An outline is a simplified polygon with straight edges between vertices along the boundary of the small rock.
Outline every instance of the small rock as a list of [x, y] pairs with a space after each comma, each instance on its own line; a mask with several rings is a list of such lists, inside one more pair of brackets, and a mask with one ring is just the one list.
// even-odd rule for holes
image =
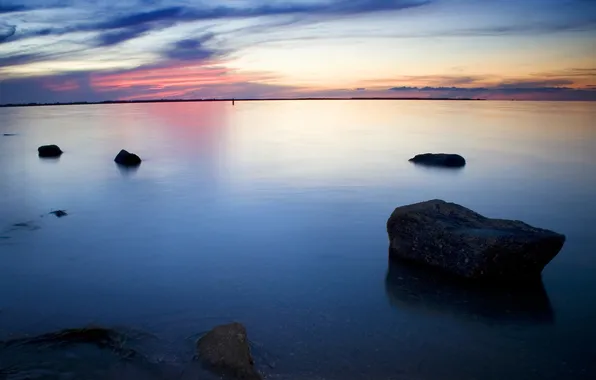
[[263, 379], [254, 368], [254, 363], [250, 351], [249, 344], [245, 327], [239, 323], [233, 323], [219, 326], [214, 328], [197, 341], [197, 350], [199, 358], [214, 372], [231, 375], [239, 379], [254, 380], [258, 380]]
[[64, 152], [56, 145], [46, 145], [44, 146], [39, 146], [38, 151], [39, 157], [58, 157]]
[[69, 215], [63, 210], [57, 210], [49, 213], [50, 214], [52, 214], [59, 218]]
[[12, 136], [16, 136], [16, 134], [14, 133], [5, 133], [2, 135], [8, 137]]
[[121, 150], [118, 154], [114, 160], [117, 164], [125, 166], [136, 166], [140, 165], [142, 161], [138, 155], [129, 152], [125, 150]]
[[450, 154], [440, 153], [436, 154], [430, 153], [426, 153], [417, 155], [409, 160], [411, 162], [422, 165], [444, 167], [455, 168], [462, 167], [466, 165], [465, 159], [461, 156], [457, 154]]
[[24, 229], [32, 231], [40, 229], [40, 226], [35, 223], [36, 222], [28, 221], [30, 222], [25, 222], [17, 223], [13, 224], [11, 229], [9, 231], [22, 230]]
[[440, 200], [433, 200], [396, 208], [386, 223], [390, 242], [390, 256], [421, 263], [467, 278], [504, 281], [539, 281], [543, 269], [560, 251], [565, 241], [565, 236], [552, 231], [533, 227], [520, 221], [495, 219], [490, 219], [462, 206]]

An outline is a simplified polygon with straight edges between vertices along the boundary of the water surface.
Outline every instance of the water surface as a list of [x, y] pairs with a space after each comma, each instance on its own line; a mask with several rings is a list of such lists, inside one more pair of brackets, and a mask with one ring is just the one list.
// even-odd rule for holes
[[[0, 340], [93, 323], [144, 332], [156, 338], [139, 343], [151, 361], [150, 367], [116, 366], [113, 373], [96, 372], [97, 378], [176, 378], [168, 368], [192, 366], [193, 339], [215, 325], [236, 320], [246, 324], [260, 368], [271, 378], [306, 379], [586, 379], [596, 375], [596, 276], [596, 235], [592, 232], [596, 221], [596, 108], [592, 103], [423, 101], [283, 101], [274, 102], [128, 104], [0, 109], [0, 136], [0, 152]], [[463, 288], [422, 271], [388, 262], [385, 222], [396, 206], [436, 198], [459, 203], [490, 217], [517, 219], [566, 234], [568, 242], [543, 273], [543, 285], [523, 295]], [[23, 368], [47, 354], [63, 374], [79, 376], [85, 365], [74, 366], [71, 354], [0, 351], [0, 367]], [[413, 155], [426, 152], [462, 153], [469, 164], [462, 170], [425, 169], [407, 162]], [[120, 170], [112, 160], [121, 148], [137, 153], [145, 160], [138, 170]], [[36, 156], [38, 145], [58, 144], [65, 152], [59, 160], [41, 160]], [[107, 353], [76, 352], [100, 368]], [[47, 213], [61, 208], [69, 215], [59, 219]], [[39, 369], [41, 378], [54, 376]]]

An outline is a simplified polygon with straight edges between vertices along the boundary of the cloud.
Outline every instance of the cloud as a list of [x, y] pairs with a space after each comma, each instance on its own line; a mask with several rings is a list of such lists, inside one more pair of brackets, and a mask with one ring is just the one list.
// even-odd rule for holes
[[[474, 98], [494, 100], [575, 100], [592, 101], [596, 100], [596, 90], [587, 88], [577, 89], [566, 87], [531, 87], [529, 82], [520, 82], [517, 87], [514, 83], [512, 83], [489, 87], [470, 87], [466, 88], [458, 87], [417, 87], [405, 86], [389, 88], [389, 91], [400, 96], [414, 96], [428, 98]], [[536, 82], [536, 84], [541, 84], [541, 82]]]
[[[192, 97], [218, 93], [242, 94], [257, 96], [336, 94], [340, 96], [367, 96], [412, 94], [425, 97], [538, 97], [583, 98], [593, 96], [593, 87], [577, 88], [596, 76], [595, 68], [574, 68], [507, 80], [495, 76], [453, 75], [405, 76], [397, 80], [351, 81], [344, 85], [350, 89], [319, 90], [295, 86], [274, 86], [268, 73], [240, 74], [224, 67], [238, 62], [226, 62], [231, 53], [243, 54], [242, 49], [260, 43], [297, 40], [346, 39], [367, 37], [398, 38], [436, 38], [514, 35], [533, 35], [559, 32], [596, 30], [596, 14], [586, 10], [596, 8], [592, 0], [567, 0], [558, 14], [552, 12], [557, 1], [529, 0], [525, 2], [486, 1], [481, 4], [473, 0], [444, 1], [440, 0], [296, 0], [290, 2], [255, 0], [192, 2], [188, 0], [122, 0], [118, 2], [94, 2], [90, 0], [55, 0], [49, 4], [42, 0], [23, 0], [16, 6], [0, 0], [0, 43], [5, 43], [0, 54], [0, 73], [13, 76], [37, 75], [41, 72], [66, 72], [50, 80], [48, 76], [21, 82], [31, 93], [22, 93], [23, 99], [41, 99], [54, 93], [60, 101], [72, 96], [87, 100], [164, 96], [171, 97]], [[508, 8], [501, 13], [476, 21], [466, 13], [455, 13], [458, 22], [445, 21], [449, 12], [453, 17], [459, 3], [465, 12], [472, 4], [480, 10]], [[12, 98], [6, 89], [15, 87], [15, 80], [3, 81], [0, 87], [5, 99]], [[389, 12], [422, 7], [402, 19]], [[140, 66], [135, 69], [115, 72], [115, 68]], [[68, 71], [92, 69], [98, 71], [74, 73]], [[42, 88], [39, 92], [32, 90], [36, 84]], [[518, 12], [505, 17], [514, 7]], [[118, 45], [135, 40], [124, 48]], [[359, 18], [376, 13], [375, 18]], [[31, 40], [10, 43], [26, 37]], [[445, 17], [437, 11], [446, 9]], [[522, 20], [522, 14], [533, 15]]]
[[11, 4], [0, 4], [0, 14], [10, 13], [23, 11], [28, 10], [26, 9], [28, 8], [23, 5]]
[[289, 3], [277, 2], [273, 4], [247, 5], [243, 7], [233, 7], [224, 5], [211, 7], [181, 6], [169, 6], [141, 12], [131, 12], [97, 22], [84, 22], [66, 27], [45, 28], [41, 30], [32, 30], [15, 35], [8, 36], [4, 39], [14, 40], [52, 34], [57, 35], [85, 31], [109, 32], [115, 30], [121, 30], [117, 33], [109, 34], [103, 38], [108, 42], [118, 43], [119, 37], [124, 41], [139, 35], [150, 30], [159, 30], [180, 23], [201, 21], [229, 19], [252, 18], [267, 16], [299, 15], [304, 18], [309, 18], [315, 16], [325, 16], [332, 17], [344, 15], [352, 15], [411, 8], [430, 4], [431, 0], [335, 0], [323, 2], [303, 2]]
[[[530, 22], [523, 24], [501, 26], [458, 29], [449, 31], [445, 31], [435, 34], [435, 36], [452, 37], [462, 37], [462, 36], [477, 37], [511, 35], [535, 35], [550, 34], [560, 32], [567, 32], [590, 31], [596, 30], [596, 16], [594, 19], [579, 21], [575, 19], [563, 21], [555, 20], [548, 22]], [[426, 37], [431, 36], [422, 34], [417, 37]]]
[[[274, 77], [266, 73], [238, 73], [222, 67], [199, 64], [194, 65], [182, 64], [163, 65], [159, 66], [150, 66], [137, 69], [107, 73], [79, 72], [58, 76], [9, 79], [0, 82], [0, 104], [37, 102], [44, 103], [86, 101], [171, 99], [236, 98], [259, 99], [268, 98], [325, 97], [395, 97], [418, 98], [468, 98], [498, 100], [596, 100], [596, 87], [591, 86], [575, 89], [567, 87], [530, 87], [531, 82], [521, 81], [516, 88], [514, 81], [492, 86], [461, 87], [453, 86], [398, 86], [389, 88], [321, 89], [282, 85], [268, 83]], [[545, 81], [534, 84], [547, 84], [552, 82]]]
[[55, 76], [16, 78], [0, 81], [0, 104], [14, 104], [72, 102], [82, 101], [93, 102], [112, 100], [181, 99], [234, 97], [255, 98], [282, 96], [290, 97], [295, 93], [298, 87], [259, 83], [272, 77], [265, 73], [238, 73], [222, 67], [197, 63], [193, 64], [185, 63], [172, 63], [142, 67], [137, 69], [118, 71], [109, 73], [79, 72]]
[[13, 36], [16, 32], [16, 25], [0, 25], [0, 43], [4, 41]]
[[115, 45], [138, 37], [144, 34], [151, 29], [147, 27], [142, 25], [141, 26], [103, 33], [98, 36], [96, 40], [97, 46], [105, 47]]
[[391, 83], [394, 85], [401, 84], [405, 87], [417, 88], [420, 87], [440, 87], [444, 88], [449, 87], [465, 87], [474, 86], [479, 87], [485, 85], [487, 81], [496, 80], [489, 75], [423, 75], [411, 76], [405, 75], [398, 78], [382, 78], [364, 81], [368, 86], [381, 87], [387, 87], [387, 83]]
[[0, 67], [18, 65], [38, 61], [44, 59], [45, 57], [44, 55], [36, 53], [25, 53], [23, 54], [17, 54], [4, 56], [0, 56]]
[[9, 79], [0, 81], [0, 104], [52, 103], [59, 102], [92, 101], [98, 101], [103, 100], [88, 86], [88, 79], [89, 73], [75, 73], [54, 77], [36, 77]]
[[509, 82], [505, 82], [501, 83], [495, 87], [502, 90], [513, 89], [526, 89], [549, 88], [570, 86], [574, 84], [574, 81], [567, 79], [547, 79], [545, 80], [518, 80]]
[[546, 78], [556, 77], [558, 78], [562, 77], [573, 78], [592, 78], [596, 77], [596, 68], [568, 68], [570, 69], [558, 70], [560, 71], [540, 73], [539, 76]]
[[170, 7], [153, 10], [153, 11], [134, 13], [125, 16], [121, 16], [102, 22], [98, 23], [90, 27], [90, 29], [103, 30], [108, 30], [131, 27], [149, 24], [153, 22], [164, 21], [170, 21], [183, 20], [184, 18], [189, 16], [189, 12], [193, 9], [189, 8], [177, 6], [178, 7]]
[[204, 61], [222, 54], [224, 52], [218, 52], [217, 50], [205, 47], [205, 43], [214, 38], [214, 34], [208, 33], [198, 38], [188, 39], [184, 39], [177, 42], [171, 47], [167, 49], [163, 52], [163, 56], [170, 60], [187, 61]]

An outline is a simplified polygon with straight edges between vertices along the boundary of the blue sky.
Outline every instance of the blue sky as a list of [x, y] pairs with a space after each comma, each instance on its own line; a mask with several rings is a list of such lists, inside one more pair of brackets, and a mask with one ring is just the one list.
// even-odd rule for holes
[[0, 4], [0, 103], [56, 102], [175, 98], [344, 96], [477, 97], [496, 99], [596, 100], [596, 0], [325, 0], [267, 1], [245, 0], [212, 1], [150, 0], [91, 1], [83, 0], [24, 1], [2, 0]]

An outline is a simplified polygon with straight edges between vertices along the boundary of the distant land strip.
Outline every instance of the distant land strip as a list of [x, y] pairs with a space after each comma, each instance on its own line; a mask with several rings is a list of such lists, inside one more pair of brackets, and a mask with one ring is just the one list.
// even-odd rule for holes
[[142, 100], [110, 100], [94, 102], [66, 102], [44, 103], [29, 103], [7, 104], [0, 104], [0, 107], [24, 107], [47, 106], [85, 105], [110, 104], [123, 104], [146, 103], [165, 103], [188, 102], [233, 102], [276, 101], [328, 100], [413, 100], [468, 101], [478, 101], [487, 99], [473, 98], [430, 98], [408, 97], [307, 97], [305, 98], [227, 98], [223, 99], [217, 98], [193, 99], [164, 99]]

